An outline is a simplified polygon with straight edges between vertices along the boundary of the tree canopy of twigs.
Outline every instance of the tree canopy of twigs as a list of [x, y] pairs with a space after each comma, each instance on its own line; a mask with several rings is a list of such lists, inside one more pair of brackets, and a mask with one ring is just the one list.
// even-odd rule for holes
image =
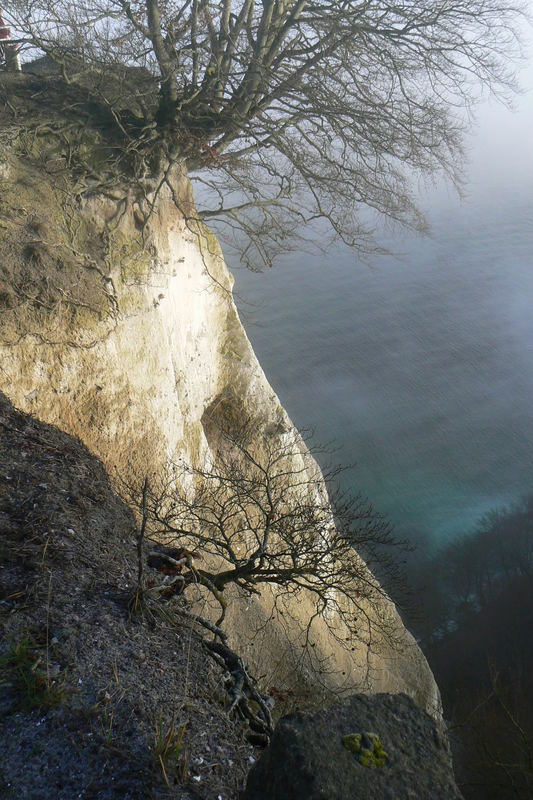
[[[222, 627], [229, 599], [226, 589], [232, 586], [245, 595], [258, 594], [262, 586], [269, 585], [273, 590], [274, 605], [273, 616], [281, 618], [288, 601], [306, 600], [309, 616], [299, 627], [305, 642], [309, 643], [315, 620], [324, 620], [331, 634], [348, 650], [359, 640], [369, 641], [369, 627], [380, 625], [379, 608], [385, 593], [366, 564], [386, 570], [389, 578], [394, 572], [394, 560], [390, 558], [390, 545], [397, 544], [388, 525], [364, 499], [336, 488], [337, 468], [325, 470], [324, 478], [311, 453], [294, 430], [277, 437], [265, 437], [259, 454], [249, 446], [249, 429], [245, 427], [235, 436], [222, 435], [216, 463], [210, 466], [171, 465], [164, 480], [151, 483], [147, 492], [136, 499], [139, 510], [143, 502], [150, 538], [185, 549], [187, 568], [173, 579], [179, 592], [194, 584], [204, 586], [217, 601], [221, 610], [215, 626]], [[170, 594], [167, 581], [162, 587], [164, 595]]]
[[[81, 83], [112, 117], [120, 136], [120, 146], [142, 156], [151, 177], [178, 160], [200, 184], [201, 218], [216, 218], [231, 241], [244, 230], [247, 243], [240, 249], [244, 262], [253, 267], [269, 264], [273, 256], [294, 245], [306, 222], [313, 222], [323, 243], [327, 230], [364, 254], [375, 247], [372, 217], [359, 212], [365, 207], [379, 216], [420, 229], [425, 224], [410, 191], [413, 180], [442, 171], [458, 181], [462, 137], [470, 109], [485, 89], [508, 96], [514, 85], [512, 62], [520, 52], [519, 31], [526, 0], [231, 0], [53, 0], [15, 0], [5, 10], [6, 21], [17, 35], [27, 59], [45, 53], [67, 83]], [[116, 90], [123, 81], [128, 102]]]

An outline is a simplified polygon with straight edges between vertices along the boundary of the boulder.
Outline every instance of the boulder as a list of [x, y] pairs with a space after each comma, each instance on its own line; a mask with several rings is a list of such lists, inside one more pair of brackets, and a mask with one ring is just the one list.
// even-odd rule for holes
[[455, 783], [449, 747], [444, 728], [416, 705], [411, 698], [402, 694], [358, 695], [350, 697], [328, 709], [313, 714], [298, 712], [281, 719], [277, 726], [270, 746], [251, 770], [242, 800], [387, 800], [458, 800], [462, 797]]

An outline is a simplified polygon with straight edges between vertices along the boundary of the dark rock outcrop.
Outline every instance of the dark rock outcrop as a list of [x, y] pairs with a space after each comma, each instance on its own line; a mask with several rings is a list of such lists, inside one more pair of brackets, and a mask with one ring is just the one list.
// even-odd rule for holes
[[406, 695], [379, 694], [374, 696], [355, 695], [328, 709], [312, 714], [298, 712], [282, 719], [277, 726], [271, 745], [251, 771], [242, 800], [379, 800], [460, 800], [461, 795], [455, 783], [447, 739], [441, 728]]

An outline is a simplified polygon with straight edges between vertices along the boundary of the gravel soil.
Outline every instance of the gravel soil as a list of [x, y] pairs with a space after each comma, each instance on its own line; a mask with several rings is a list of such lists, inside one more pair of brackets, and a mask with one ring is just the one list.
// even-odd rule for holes
[[5, 397], [0, 394], [0, 747], [0, 797], [43, 800], [164, 798], [234, 800], [244, 784], [246, 773], [258, 754], [246, 743], [244, 726], [228, 717], [223, 704], [223, 672], [207, 655], [198, 633], [189, 624], [165, 619], [141, 619], [129, 612], [135, 590], [137, 522], [128, 506], [119, 499], [101, 463], [78, 440], [15, 410]]

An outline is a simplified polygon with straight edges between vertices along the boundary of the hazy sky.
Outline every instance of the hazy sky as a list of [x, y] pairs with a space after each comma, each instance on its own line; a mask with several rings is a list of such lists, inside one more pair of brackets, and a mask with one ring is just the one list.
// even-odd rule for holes
[[[494, 99], [490, 99], [477, 109], [477, 121], [467, 141], [469, 151], [466, 175], [467, 180], [466, 193], [474, 198], [478, 192], [485, 192], [491, 189], [531, 186], [533, 182], [533, 34], [528, 30], [526, 46], [528, 59], [519, 71], [519, 78], [523, 93], [515, 98], [513, 103], [514, 113]], [[444, 185], [440, 185], [436, 191], [436, 196], [448, 191]]]

